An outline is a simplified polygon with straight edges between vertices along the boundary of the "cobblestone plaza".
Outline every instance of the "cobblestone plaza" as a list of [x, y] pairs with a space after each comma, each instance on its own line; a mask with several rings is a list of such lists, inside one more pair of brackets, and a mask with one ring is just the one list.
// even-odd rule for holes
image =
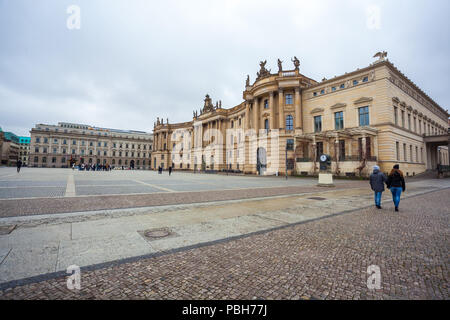
[[[235, 176], [174, 172], [170, 177], [167, 172], [116, 170], [109, 172], [87, 172], [68, 169], [25, 168], [18, 174], [10, 168], [0, 168], [0, 299], [448, 299], [448, 240], [450, 180], [414, 177], [407, 180], [407, 188], [400, 206], [400, 213], [394, 213], [389, 191], [383, 194], [381, 211], [373, 207], [373, 195], [366, 180], [336, 180], [333, 188], [318, 187], [315, 178]], [[66, 269], [72, 265], [81, 266], [81, 290], [68, 290]], [[369, 289], [367, 268], [372, 265], [379, 266], [381, 275], [381, 289]]]

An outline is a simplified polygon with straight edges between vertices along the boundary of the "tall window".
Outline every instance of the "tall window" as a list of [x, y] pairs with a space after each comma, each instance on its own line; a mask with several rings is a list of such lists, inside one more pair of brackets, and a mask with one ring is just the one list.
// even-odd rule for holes
[[269, 120], [267, 119], [265, 119], [264, 123], [264, 127], [266, 131], [267, 132], [268, 132], [270, 128], [269, 127]]
[[410, 150], [410, 162], [413, 162], [413, 151], [412, 146], [411, 144], [409, 150], [410, 148], [409, 152]]
[[323, 154], [323, 142], [317, 142], [316, 145], [316, 161], [319, 161], [320, 156]]
[[290, 131], [293, 130], [293, 119], [292, 115], [287, 115], [286, 118], [286, 130]]
[[339, 130], [343, 129], [344, 125], [343, 112], [341, 111], [339, 112], [335, 112], [335, 130]]
[[399, 142], [396, 142], [396, 160], [399, 161], [400, 159], [400, 153], [399, 146]]
[[264, 102], [264, 109], [268, 109], [269, 108], [269, 104], [267, 99], [265, 99]]
[[411, 116], [412, 115], [408, 114], [408, 129], [411, 130]]
[[419, 162], [419, 159], [418, 148], [416, 145], [415, 149], [416, 157], [416, 162]]
[[361, 126], [365, 126], [369, 125], [369, 107], [367, 106], [363, 107], [361, 107], [358, 109], [359, 115], [359, 125]]
[[292, 105], [293, 103], [293, 101], [292, 94], [286, 94], [285, 101], [286, 105]]
[[345, 140], [339, 140], [339, 159], [340, 161], [344, 161], [345, 159]]
[[414, 119], [414, 132], [417, 132], [417, 126], [416, 117], [412, 118]]
[[401, 113], [402, 127], [405, 127], [405, 113], [402, 109]]
[[286, 146], [287, 150], [294, 150], [294, 139], [287, 139]]
[[322, 117], [320, 116], [315, 116], [314, 119], [314, 131], [316, 132], [320, 132], [322, 129]]
[[394, 107], [394, 121], [395, 125], [398, 125], [398, 108], [396, 107]]
[[405, 142], [403, 145], [404, 159], [404, 161], [407, 161], [407, 150]]

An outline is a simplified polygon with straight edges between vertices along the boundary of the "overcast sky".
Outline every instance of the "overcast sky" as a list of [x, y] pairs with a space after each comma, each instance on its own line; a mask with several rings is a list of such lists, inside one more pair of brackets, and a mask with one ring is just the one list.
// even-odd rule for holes
[[[315, 1], [260, 1], [223, 1], [69, 0], [0, 0], [0, 125], [4, 131], [12, 131], [20, 135], [29, 135], [29, 130], [37, 123], [55, 124], [59, 121], [81, 123], [102, 127], [151, 131], [156, 117], [169, 118], [170, 123], [192, 120], [192, 111], [202, 107], [205, 93], [209, 93], [213, 100], [222, 100], [222, 107], [229, 108], [241, 103], [247, 73], [253, 83], [260, 60], [267, 60], [267, 67], [273, 72], [277, 70], [277, 58], [282, 59], [284, 69], [292, 69], [291, 57], [296, 56], [300, 59], [300, 73], [319, 81], [324, 77], [329, 78], [367, 66], [374, 61], [373, 54], [381, 50], [387, 51], [389, 60], [394, 64], [442, 107], [448, 110], [450, 103], [450, 21], [450, 1], [402, 1], [398, 0], [380, 1], [345, 0]], [[80, 29], [69, 29], [66, 24], [70, 15], [67, 10], [73, 4], [80, 8]]]

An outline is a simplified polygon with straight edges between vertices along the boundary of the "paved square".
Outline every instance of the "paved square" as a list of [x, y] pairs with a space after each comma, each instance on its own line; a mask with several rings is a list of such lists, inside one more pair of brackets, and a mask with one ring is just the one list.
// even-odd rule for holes
[[[316, 187], [317, 179], [270, 177], [212, 175], [176, 172], [171, 176], [145, 171], [83, 172], [62, 169], [26, 169], [19, 174], [3, 167], [0, 171], [0, 226], [17, 226], [12, 232], [0, 234], [0, 299], [94, 298], [209, 299], [294, 299], [303, 298], [336, 299], [392, 299], [403, 298], [448, 299], [448, 230], [450, 179], [408, 179], [399, 214], [393, 213], [390, 192], [383, 193], [382, 210], [373, 209], [373, 195], [366, 181], [337, 180], [335, 188]], [[72, 292], [64, 287], [67, 267], [75, 264], [83, 269], [82, 292]], [[373, 291], [367, 288], [367, 267], [372, 264], [379, 265], [383, 278], [382, 289]], [[167, 230], [168, 235], [148, 240], [141, 233], [145, 230]]]

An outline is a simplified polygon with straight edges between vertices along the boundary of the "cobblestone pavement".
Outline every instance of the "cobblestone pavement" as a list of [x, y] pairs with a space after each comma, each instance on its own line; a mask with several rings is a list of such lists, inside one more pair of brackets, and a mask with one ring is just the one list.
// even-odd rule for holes
[[[195, 248], [88, 271], [81, 271], [81, 291], [67, 290], [65, 276], [0, 291], [0, 299], [307, 299], [311, 298], [326, 299], [449, 299], [449, 223], [450, 193], [449, 188], [402, 200], [399, 213], [395, 213], [391, 204], [383, 206], [382, 210], [368, 208], [232, 240]], [[371, 290], [367, 288], [367, 268], [370, 264], [379, 266], [381, 273], [381, 289]]]

